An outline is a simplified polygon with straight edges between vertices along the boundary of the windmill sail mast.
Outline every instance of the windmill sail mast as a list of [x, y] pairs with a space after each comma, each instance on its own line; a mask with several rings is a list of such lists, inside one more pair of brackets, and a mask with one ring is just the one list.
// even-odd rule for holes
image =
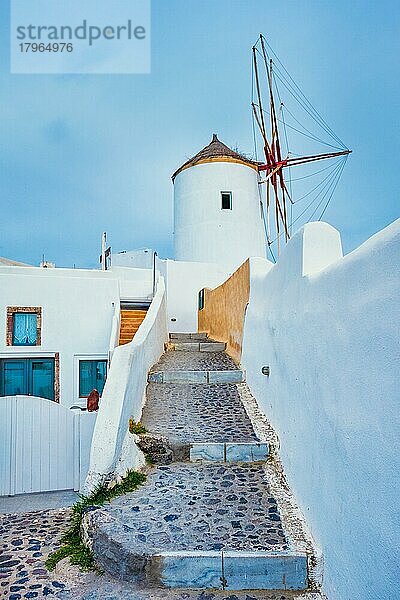
[[[254, 120], [259, 130], [262, 140], [264, 159], [263, 163], [259, 165], [259, 172], [265, 171], [265, 178], [260, 180], [260, 184], [266, 184], [266, 219], [267, 242], [269, 247], [276, 241], [279, 256], [282, 235], [286, 243], [289, 239], [293, 222], [289, 222], [288, 213], [292, 214], [292, 210], [288, 210], [289, 204], [296, 204], [286, 184], [284, 170], [296, 166], [323, 160], [348, 156], [352, 152], [345, 147], [335, 152], [330, 152], [292, 157], [288, 154], [283, 156], [279, 124], [283, 122], [286, 136], [286, 126], [283, 116], [284, 103], [279, 100], [279, 114], [276, 109], [275, 90], [279, 93], [274, 75], [275, 71], [272, 57], [268, 57], [267, 42], [262, 34], [252, 49], [253, 59], [253, 71], [255, 87], [255, 98], [253, 89], [252, 111]], [[302, 93], [298, 95], [299, 102], [322, 128], [338, 143], [339, 139], [325, 123]], [[264, 110], [261, 76], [259, 61], [263, 66], [268, 89], [267, 94], [269, 111]], [[286, 81], [289, 92], [294, 96], [298, 87], [290, 76]], [[273, 213], [276, 238], [271, 241], [270, 213]], [[284, 81], [286, 69], [279, 76]], [[269, 121], [269, 134], [267, 130], [267, 117]], [[307, 135], [310, 137], [320, 141], [318, 137]], [[332, 182], [328, 180], [329, 190]], [[342, 168], [336, 171], [341, 174]], [[303, 132], [293, 127], [296, 131]]]

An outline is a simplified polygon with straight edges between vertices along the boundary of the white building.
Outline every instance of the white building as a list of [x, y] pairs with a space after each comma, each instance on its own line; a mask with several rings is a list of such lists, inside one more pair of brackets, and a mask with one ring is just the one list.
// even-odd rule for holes
[[263, 217], [259, 186], [258, 164], [225, 146], [214, 133], [211, 143], [180, 167], [173, 175], [174, 189], [174, 237], [175, 259], [179, 261], [218, 263], [232, 272], [249, 257], [265, 257], [265, 238], [263, 228]]
[[109, 353], [118, 339], [111, 340], [113, 319], [120, 309], [120, 302], [150, 302], [152, 294], [152, 280], [150, 271], [134, 269], [116, 269], [112, 271], [95, 271], [80, 269], [49, 269], [37, 267], [0, 266], [0, 309], [4, 315], [0, 323], [0, 392], [1, 396], [23, 395], [43, 397], [59, 402], [65, 406], [86, 406], [86, 398], [93, 388], [103, 389], [108, 366]]

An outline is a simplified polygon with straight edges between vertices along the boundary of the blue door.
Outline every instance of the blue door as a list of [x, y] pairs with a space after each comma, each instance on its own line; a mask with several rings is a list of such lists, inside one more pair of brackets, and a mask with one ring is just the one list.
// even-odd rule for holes
[[0, 396], [17, 395], [31, 395], [54, 400], [54, 359], [44, 358], [39, 358], [35, 359], [2, 359], [0, 362]]

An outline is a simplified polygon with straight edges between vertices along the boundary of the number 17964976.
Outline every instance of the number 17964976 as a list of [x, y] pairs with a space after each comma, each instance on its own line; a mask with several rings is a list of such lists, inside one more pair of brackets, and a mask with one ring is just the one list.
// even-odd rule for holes
[[19, 43], [20, 51], [26, 53], [31, 52], [73, 52], [73, 43], [61, 43], [55, 42], [46, 44], [44, 43], [25, 43]]

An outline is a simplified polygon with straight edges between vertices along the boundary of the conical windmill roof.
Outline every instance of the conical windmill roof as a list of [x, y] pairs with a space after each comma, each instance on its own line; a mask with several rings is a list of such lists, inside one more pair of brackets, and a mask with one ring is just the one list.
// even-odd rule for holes
[[219, 140], [217, 134], [213, 134], [213, 137], [210, 143], [194, 156], [183, 164], [172, 176], [172, 181], [181, 171], [198, 164], [210, 162], [234, 162], [247, 165], [257, 170], [258, 166], [258, 163], [233, 150]]

